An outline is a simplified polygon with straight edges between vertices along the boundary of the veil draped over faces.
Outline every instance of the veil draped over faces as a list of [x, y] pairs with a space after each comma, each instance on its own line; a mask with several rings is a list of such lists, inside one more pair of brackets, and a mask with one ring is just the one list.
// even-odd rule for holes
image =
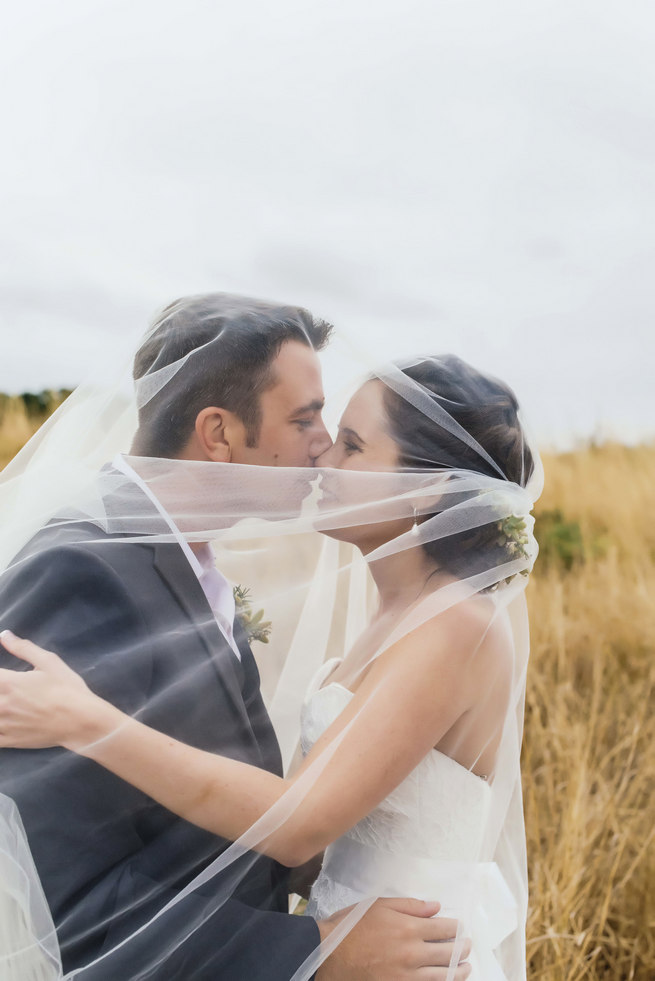
[[[367, 451], [337, 436], [338, 468], [265, 466], [177, 459], [175, 440], [204, 405], [215, 405], [210, 379], [223, 386], [224, 405], [257, 430], [257, 394], [272, 383], [263, 366], [246, 384], [234, 365], [256, 363], [252, 337], [282, 324], [283, 338], [319, 347], [316, 323], [305, 310], [220, 295], [170, 305], [138, 344], [137, 381], [132, 378], [134, 351], [109, 351], [100, 373], [78, 388], [1, 475], [0, 623], [61, 655], [84, 676], [88, 686], [140, 720], [186, 743], [275, 771], [294, 774], [306, 753], [367, 677], [378, 679], [334, 739], [321, 741], [297, 780], [232, 843], [192, 826], [88, 760], [63, 750], [0, 750], [0, 842], [5, 930], [2, 978], [186, 977], [210, 955], [205, 934], [226, 945], [226, 957], [241, 956], [236, 908], [286, 910], [284, 870], [261, 854], [303, 808], [328, 765], [364, 743], [389, 702], [382, 665], [402, 653], [404, 641], [443, 622], [471, 642], [458, 644], [444, 686], [479, 676], [474, 702], [398, 787], [326, 853], [324, 873], [352, 911], [322, 945], [317, 935], [293, 957], [294, 931], [261, 932], [262, 947], [247, 956], [292, 963], [292, 981], [308, 979], [379, 895], [437, 899], [473, 941], [479, 978], [524, 978], [527, 889], [519, 762], [528, 644], [524, 589], [537, 552], [530, 510], [541, 489], [542, 471], [509, 389], [448, 355], [380, 366], [336, 331], [325, 353], [326, 422], [333, 437], [349, 397], [362, 385], [378, 394], [376, 426], [398, 448], [395, 467], [367, 470]], [[212, 570], [179, 542], [211, 544], [216, 566], [231, 586], [211, 608]], [[389, 623], [378, 615], [378, 583], [387, 575], [405, 600]], [[309, 906], [317, 917], [330, 912], [325, 892]], [[230, 588], [237, 587], [237, 614], [232, 633]], [[190, 311], [196, 328], [191, 343], [182, 326]], [[261, 676], [262, 709], [248, 639]], [[403, 672], [419, 670], [408, 653]], [[336, 664], [340, 683], [330, 684], [328, 674]], [[355, 644], [372, 620], [367, 642]]]

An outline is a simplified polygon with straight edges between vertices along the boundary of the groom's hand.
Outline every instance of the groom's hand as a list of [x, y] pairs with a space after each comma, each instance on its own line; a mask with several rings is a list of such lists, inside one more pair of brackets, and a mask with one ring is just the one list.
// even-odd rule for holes
[[[456, 920], [435, 916], [440, 907], [439, 903], [400, 899], [379, 899], [349, 932], [315, 974], [317, 981], [447, 981], [462, 981], [469, 976], [471, 969], [465, 961], [470, 953], [471, 945], [468, 939], [454, 941], [458, 925]], [[318, 924], [323, 942], [353, 907], [336, 914]], [[459, 964], [453, 973], [449, 974], [449, 967], [456, 947]]]

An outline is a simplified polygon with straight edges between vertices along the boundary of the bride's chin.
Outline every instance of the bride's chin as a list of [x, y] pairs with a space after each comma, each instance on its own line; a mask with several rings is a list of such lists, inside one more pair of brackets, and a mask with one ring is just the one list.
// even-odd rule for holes
[[352, 545], [360, 551], [365, 556], [386, 543], [388, 539], [378, 533], [372, 533], [370, 526], [358, 527], [349, 526], [342, 528], [327, 528], [318, 526], [315, 528], [320, 534], [332, 539]]
[[331, 528], [321, 527], [318, 522], [314, 529], [324, 536], [339, 541], [346, 542], [358, 546], [358, 537], [355, 529], [350, 527], [342, 528]]

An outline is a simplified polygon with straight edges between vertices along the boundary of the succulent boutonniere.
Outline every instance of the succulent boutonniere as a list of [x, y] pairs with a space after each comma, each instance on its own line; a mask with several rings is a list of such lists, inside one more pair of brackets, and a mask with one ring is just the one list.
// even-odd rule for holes
[[271, 621], [264, 620], [264, 609], [253, 612], [250, 597], [250, 588], [238, 585], [233, 590], [237, 615], [247, 636], [248, 644], [256, 640], [266, 645], [269, 641], [272, 625]]

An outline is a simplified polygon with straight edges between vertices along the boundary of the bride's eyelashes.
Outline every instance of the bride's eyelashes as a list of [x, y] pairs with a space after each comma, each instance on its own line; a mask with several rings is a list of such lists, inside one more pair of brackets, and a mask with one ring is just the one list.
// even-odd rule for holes
[[341, 430], [337, 437], [337, 441], [341, 446], [346, 454], [347, 456], [357, 452], [362, 453], [364, 449], [348, 436], [346, 436]]
[[363, 443], [354, 431], [347, 427], [344, 427], [339, 430], [337, 438], [347, 455], [363, 452]]

